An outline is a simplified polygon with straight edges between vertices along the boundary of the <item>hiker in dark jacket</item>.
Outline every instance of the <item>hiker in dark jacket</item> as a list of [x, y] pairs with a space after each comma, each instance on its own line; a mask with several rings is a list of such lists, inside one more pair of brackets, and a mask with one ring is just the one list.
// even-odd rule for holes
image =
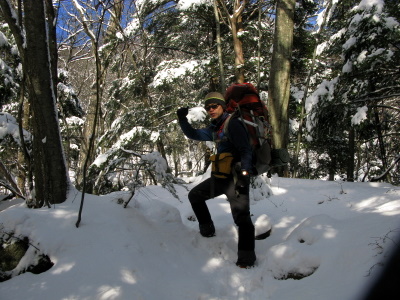
[[[179, 123], [184, 134], [191, 139], [201, 141], [215, 141], [217, 146], [216, 153], [221, 155], [223, 153], [231, 153], [233, 157], [232, 166], [232, 172], [228, 173], [227, 178], [219, 178], [216, 173], [212, 173], [211, 177], [202, 182], [191, 190], [188, 195], [191, 205], [199, 223], [200, 234], [205, 237], [211, 237], [215, 235], [215, 228], [205, 200], [225, 194], [230, 204], [232, 215], [235, 223], [238, 227], [238, 259], [236, 264], [240, 267], [245, 268], [253, 266], [256, 259], [254, 248], [255, 244], [254, 239], [254, 227], [250, 215], [249, 194], [250, 174], [252, 170], [252, 149], [249, 143], [249, 139], [248, 134], [242, 122], [237, 118], [229, 119], [229, 114], [225, 111], [226, 107], [223, 95], [219, 93], [213, 92], [207, 95], [205, 99], [205, 108], [212, 121], [210, 127], [199, 129], [194, 129], [187, 120], [188, 108], [180, 108], [177, 112]], [[228, 130], [226, 135], [224, 131], [224, 122], [227, 121]]]

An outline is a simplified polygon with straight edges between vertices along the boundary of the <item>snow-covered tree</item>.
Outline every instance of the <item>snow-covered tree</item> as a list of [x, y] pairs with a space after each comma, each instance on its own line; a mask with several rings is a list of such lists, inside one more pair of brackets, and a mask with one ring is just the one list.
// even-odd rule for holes
[[[395, 83], [399, 78], [398, 67], [400, 63], [400, 56], [398, 44], [400, 30], [399, 23], [398, 4], [384, 0], [367, 1], [363, 0], [351, 9], [346, 16], [346, 24], [331, 39], [326, 45], [326, 52], [332, 57], [337, 57], [330, 66], [333, 70], [332, 79], [328, 79], [321, 83], [307, 101], [308, 121], [308, 128], [314, 144], [321, 151], [329, 155], [330, 172], [331, 178], [342, 168], [343, 174], [345, 166], [352, 165], [358, 165], [357, 174], [347, 173], [347, 177], [350, 181], [356, 176], [365, 176], [370, 170], [373, 175], [384, 171], [388, 167], [387, 159], [393, 161], [397, 154], [398, 140], [395, 136], [398, 132], [398, 120], [399, 86]], [[358, 144], [358, 149], [354, 152], [354, 138]], [[356, 163], [353, 152], [358, 154]]]
[[[20, 59], [17, 47], [16, 47], [14, 39], [11, 33], [7, 24], [3, 22], [0, 22], [0, 91], [0, 106], [1, 110], [15, 110], [16, 106], [12, 104], [16, 102], [18, 95], [19, 88], [19, 84], [21, 80], [20, 64]], [[4, 107], [7, 103], [12, 105], [8, 108]]]

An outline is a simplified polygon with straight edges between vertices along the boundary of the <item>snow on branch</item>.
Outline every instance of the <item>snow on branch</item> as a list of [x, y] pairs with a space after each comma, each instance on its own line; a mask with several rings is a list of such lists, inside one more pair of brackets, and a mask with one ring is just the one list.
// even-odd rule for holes
[[[9, 136], [10, 137], [20, 146], [22, 146], [21, 139], [19, 131], [19, 126], [17, 121], [13, 116], [9, 114], [4, 112], [0, 112], [0, 142], [1, 142]], [[32, 135], [27, 131], [23, 129], [23, 137], [26, 144], [30, 144], [32, 140]]]

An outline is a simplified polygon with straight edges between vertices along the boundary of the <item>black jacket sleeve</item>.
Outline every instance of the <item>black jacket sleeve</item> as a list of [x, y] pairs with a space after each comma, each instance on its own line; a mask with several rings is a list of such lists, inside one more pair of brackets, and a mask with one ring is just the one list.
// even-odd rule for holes
[[186, 118], [182, 119], [180, 119], [179, 122], [181, 128], [183, 132], [188, 138], [199, 141], [211, 141], [213, 140], [213, 136], [212, 131], [210, 128], [197, 129], [193, 128]]

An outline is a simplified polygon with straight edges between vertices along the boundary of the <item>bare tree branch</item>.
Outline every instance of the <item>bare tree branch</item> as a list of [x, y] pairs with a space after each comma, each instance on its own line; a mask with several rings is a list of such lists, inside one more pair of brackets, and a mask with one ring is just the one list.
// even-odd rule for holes
[[370, 181], [373, 182], [374, 182], [384, 179], [386, 176], [395, 165], [400, 162], [400, 154], [396, 159], [391, 166], [389, 166], [385, 172], [380, 175], [376, 177], [371, 178]]

